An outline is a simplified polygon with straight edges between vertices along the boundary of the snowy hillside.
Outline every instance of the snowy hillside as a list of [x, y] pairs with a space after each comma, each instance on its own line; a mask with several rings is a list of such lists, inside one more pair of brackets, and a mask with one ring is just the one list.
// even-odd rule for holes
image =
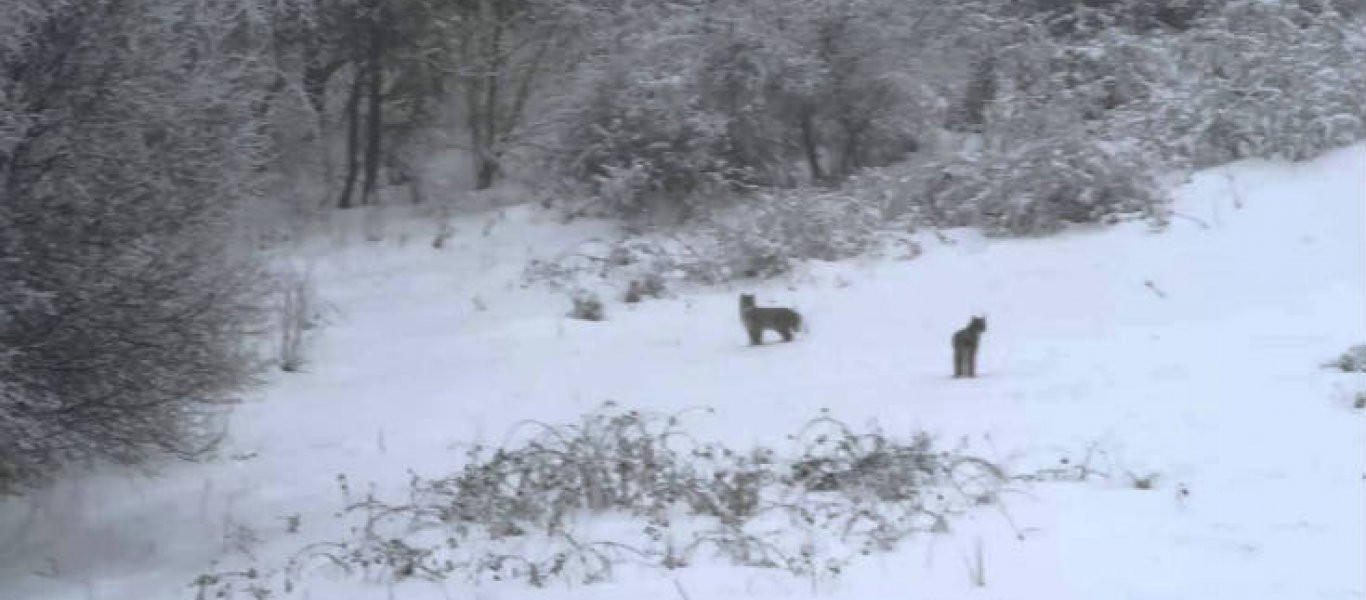
[[[455, 218], [453, 237], [438, 251], [415, 228], [413, 242], [319, 243], [298, 252], [336, 314], [316, 338], [303, 373], [276, 375], [236, 412], [219, 459], [202, 464], [165, 464], [156, 478], [121, 472], [64, 481], [32, 498], [0, 500], [0, 563], [17, 567], [0, 575], [0, 598], [7, 600], [105, 599], [134, 600], [193, 597], [192, 579], [205, 572], [277, 562], [306, 544], [345, 536], [338, 475], [353, 489], [400, 496], [413, 471], [429, 478], [458, 470], [471, 443], [505, 445], [521, 420], [568, 423], [606, 402], [664, 413], [705, 406], [685, 419], [690, 434], [737, 448], [787, 446], [787, 437], [825, 409], [844, 422], [901, 436], [926, 431], [943, 447], [961, 447], [1017, 473], [1084, 458], [1110, 478], [1020, 485], [995, 508], [973, 511], [945, 532], [911, 539], [893, 551], [857, 558], [839, 578], [801, 579], [782, 572], [703, 561], [681, 570], [623, 570], [608, 583], [533, 588], [521, 583], [371, 582], [321, 569], [287, 598], [787, 598], [1361, 598], [1366, 596], [1366, 413], [1351, 406], [1366, 379], [1321, 367], [1366, 336], [1366, 147], [1357, 145], [1305, 163], [1244, 162], [1200, 173], [1178, 189], [1173, 224], [1161, 233], [1137, 223], [1029, 240], [988, 240], [966, 229], [921, 238], [926, 251], [917, 260], [810, 264], [788, 279], [747, 286], [678, 289], [675, 297], [628, 305], [612, 299], [605, 322], [567, 320], [565, 294], [519, 284], [529, 258], [551, 256], [583, 239], [613, 235], [606, 223], [559, 224], [536, 208], [523, 206]], [[809, 319], [812, 330], [792, 343], [749, 348], [737, 316], [736, 296], [755, 291], [761, 305], [795, 306]], [[977, 380], [952, 379], [949, 338], [974, 313], [988, 316]], [[1150, 490], [1132, 484], [1152, 476]]]

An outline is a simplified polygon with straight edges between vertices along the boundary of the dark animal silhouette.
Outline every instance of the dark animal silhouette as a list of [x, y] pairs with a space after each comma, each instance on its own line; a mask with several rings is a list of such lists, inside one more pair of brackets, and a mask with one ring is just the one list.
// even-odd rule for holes
[[966, 327], [956, 332], [952, 338], [952, 342], [954, 357], [954, 377], [976, 377], [976, 357], [980, 342], [981, 334], [987, 330], [986, 318], [974, 315]]
[[741, 294], [739, 303], [741, 320], [748, 334], [751, 345], [761, 345], [764, 330], [773, 330], [780, 334], [785, 342], [793, 340], [793, 331], [802, 331], [802, 316], [794, 310], [788, 308], [774, 307], [756, 307], [755, 298], [753, 294]]

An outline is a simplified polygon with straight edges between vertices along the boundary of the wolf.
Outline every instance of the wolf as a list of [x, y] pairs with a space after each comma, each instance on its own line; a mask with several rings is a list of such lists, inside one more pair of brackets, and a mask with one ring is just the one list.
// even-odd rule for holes
[[739, 302], [741, 320], [748, 334], [751, 345], [761, 345], [764, 330], [773, 330], [779, 333], [785, 342], [790, 342], [793, 338], [793, 331], [802, 331], [802, 316], [796, 311], [788, 308], [774, 307], [756, 307], [754, 294], [741, 294]]
[[982, 316], [973, 316], [966, 327], [956, 332], [952, 337], [952, 344], [954, 356], [954, 377], [976, 377], [976, 356], [980, 341], [981, 334], [987, 330], [986, 318]]

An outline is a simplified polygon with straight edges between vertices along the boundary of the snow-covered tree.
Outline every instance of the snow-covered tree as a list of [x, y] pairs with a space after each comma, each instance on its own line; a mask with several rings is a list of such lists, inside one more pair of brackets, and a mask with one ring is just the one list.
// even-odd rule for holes
[[211, 416], [249, 380], [254, 362], [242, 338], [255, 323], [258, 268], [231, 245], [227, 232], [240, 201], [257, 196], [267, 146], [257, 113], [265, 79], [258, 73], [249, 3], [236, 0], [71, 0], [16, 0], [0, 5], [0, 315], [0, 491], [40, 480], [65, 464], [95, 458], [134, 463], [163, 452], [192, 457], [215, 439]]
[[1366, 7], [1323, 0], [1272, 3], [1249, 0], [1229, 3], [1182, 36], [1178, 61], [1186, 83], [1167, 101], [1153, 107], [1149, 114], [1165, 122], [1163, 145], [1190, 158], [1199, 167], [1251, 156], [1300, 160], [1366, 137], [1366, 26]]
[[680, 202], [698, 194], [763, 186], [789, 186], [806, 181], [835, 181], [859, 169], [898, 160], [914, 149], [936, 106], [923, 64], [934, 62], [923, 34], [943, 25], [953, 11], [940, 11], [931, 5], [880, 0], [817, 0], [798, 2], [747, 0], [733, 3], [663, 3], [645, 11], [649, 16], [626, 24], [583, 68], [566, 95], [560, 161], [570, 175], [613, 190], [635, 189], [634, 199], [668, 197]]

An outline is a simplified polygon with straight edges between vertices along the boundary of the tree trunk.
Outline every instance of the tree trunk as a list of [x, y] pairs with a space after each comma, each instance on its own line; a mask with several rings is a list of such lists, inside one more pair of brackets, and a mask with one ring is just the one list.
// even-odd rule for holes
[[473, 142], [476, 189], [481, 190], [492, 187], [500, 173], [498, 161], [499, 153], [495, 146], [500, 128], [499, 104], [501, 97], [500, 85], [503, 74], [502, 40], [504, 24], [496, 2], [484, 0], [480, 4], [480, 19], [491, 28], [484, 50], [483, 64], [484, 74], [480, 77], [482, 94], [475, 93], [477, 106], [472, 107], [475, 122], [471, 128]]
[[500, 168], [496, 159], [492, 159], [480, 156], [476, 158], [477, 167], [476, 178], [476, 189], [481, 190], [490, 188], [495, 183], [500, 172]]
[[864, 166], [862, 141], [863, 134], [867, 127], [866, 123], [847, 120], [842, 124], [845, 133], [838, 174], [841, 178], [847, 176]]
[[375, 203], [375, 193], [381, 156], [382, 120], [382, 99], [381, 95], [382, 81], [381, 56], [382, 48], [382, 26], [379, 15], [372, 16], [369, 54], [367, 67], [368, 105], [366, 148], [364, 159], [364, 180], [361, 196], [361, 203], [366, 205]]
[[347, 129], [346, 168], [345, 183], [337, 205], [341, 209], [347, 209], [353, 206], [352, 197], [358, 170], [359, 117], [360, 119], [359, 102], [362, 90], [363, 73], [357, 71], [354, 76], [346, 108]]
[[331, 74], [327, 65], [320, 64], [321, 59], [317, 57], [318, 51], [311, 43], [306, 43], [303, 48], [304, 64], [302, 79], [302, 85], [305, 96], [310, 106], [316, 114], [320, 116], [325, 114], [325, 102], [327, 82]]
[[806, 110], [802, 115], [800, 123], [802, 143], [809, 168], [811, 180], [818, 183], [824, 180], [825, 176], [821, 169], [818, 147], [813, 119], [812, 111]]

